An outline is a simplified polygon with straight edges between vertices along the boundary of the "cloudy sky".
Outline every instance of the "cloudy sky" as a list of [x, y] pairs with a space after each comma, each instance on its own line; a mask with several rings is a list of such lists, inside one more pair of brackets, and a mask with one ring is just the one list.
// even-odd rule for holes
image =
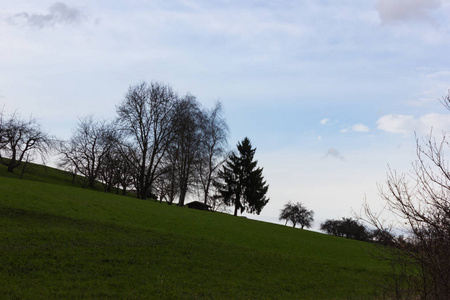
[[258, 218], [267, 221], [276, 221], [281, 207], [288, 201], [301, 202], [315, 211], [316, 229], [324, 219], [350, 216], [352, 209], [358, 211], [365, 196], [375, 207], [380, 204], [376, 183], [384, 183], [387, 166], [400, 171], [407, 171], [415, 157], [415, 131], [420, 136], [427, 134], [432, 127], [437, 131], [450, 128], [449, 114], [439, 102], [450, 87], [450, 20], [450, 0], [364, 0], [244, 1], [136, 0], [111, 2], [86, 0], [56, 2], [48, 1], [0, 0], [0, 101], [7, 113], [16, 111], [25, 116], [32, 115], [40, 120], [46, 130], [60, 138], [68, 138], [79, 117], [92, 114], [99, 118], [112, 118], [115, 114], [115, 107], [123, 98], [129, 86], [144, 81], [158, 81], [169, 83], [180, 95], [190, 92], [205, 106], [210, 106], [218, 99], [223, 103], [230, 130], [230, 148], [247, 135], [257, 149], [256, 156], [270, 186], [269, 193], [271, 200]]

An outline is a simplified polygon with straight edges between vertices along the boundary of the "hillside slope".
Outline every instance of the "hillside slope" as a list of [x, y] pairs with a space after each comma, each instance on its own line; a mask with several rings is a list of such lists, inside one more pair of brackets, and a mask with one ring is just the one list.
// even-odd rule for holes
[[0, 294], [10, 298], [62, 298], [93, 298], [224, 298], [250, 299], [261, 298], [296, 299], [356, 299], [377, 297], [374, 282], [385, 274], [387, 268], [367, 254], [372, 245], [364, 243], [218, 213], [199, 211], [72, 187], [10, 178], [0, 177], [0, 283]]

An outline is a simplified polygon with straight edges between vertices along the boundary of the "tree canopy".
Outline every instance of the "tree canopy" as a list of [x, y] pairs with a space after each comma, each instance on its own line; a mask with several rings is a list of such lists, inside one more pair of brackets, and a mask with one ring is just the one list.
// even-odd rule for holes
[[358, 222], [358, 221], [351, 218], [342, 218], [342, 220], [327, 220], [321, 224], [320, 229], [328, 234], [359, 240], [366, 241], [370, 238], [370, 233], [365, 226]]
[[304, 227], [309, 228], [312, 226], [314, 213], [312, 210], [307, 210], [305, 206], [298, 202], [294, 204], [288, 201], [280, 213], [279, 220], [286, 220], [286, 223], [291, 222], [294, 228], [298, 223], [301, 227], [302, 230]]

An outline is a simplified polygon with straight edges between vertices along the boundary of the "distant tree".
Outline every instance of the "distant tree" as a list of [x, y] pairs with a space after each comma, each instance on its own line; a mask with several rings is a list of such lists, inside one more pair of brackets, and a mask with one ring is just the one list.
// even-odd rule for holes
[[200, 187], [204, 204], [209, 204], [213, 209], [218, 208], [219, 200], [213, 197], [216, 193], [213, 182], [217, 180], [219, 170], [226, 158], [228, 131], [229, 131], [228, 126], [223, 116], [223, 110], [221, 102], [216, 102], [215, 106], [210, 110], [205, 110], [202, 115], [202, 120], [201, 124], [202, 130], [202, 136], [201, 140], [202, 154], [200, 161], [197, 165]]
[[201, 124], [203, 116], [199, 104], [194, 96], [188, 94], [176, 101], [173, 121], [173, 135], [165, 155], [162, 160], [160, 175], [154, 182], [153, 188], [159, 196], [161, 202], [164, 200], [171, 205], [178, 197], [178, 205], [183, 206], [188, 193], [192, 192], [197, 185], [198, 181], [198, 170], [196, 166], [200, 163], [203, 150], [201, 146], [202, 142], [202, 129]]
[[320, 230], [328, 234], [338, 236], [342, 236], [342, 234], [339, 228], [341, 221], [339, 220], [327, 220], [320, 225]]
[[119, 183], [119, 178], [120, 170], [122, 159], [120, 152], [116, 151], [113, 146], [108, 152], [105, 157], [99, 171], [100, 178], [103, 183], [105, 192], [111, 192], [114, 186], [117, 186]]
[[126, 195], [127, 189], [132, 185], [134, 177], [136, 173], [126, 158], [132, 156], [130, 149], [121, 145], [122, 140], [119, 132], [115, 130], [111, 134], [112, 144], [110, 149], [107, 153], [100, 168], [100, 177], [104, 186], [105, 192], [110, 192], [115, 186], [117, 195], [122, 188], [122, 195]]
[[292, 223], [294, 228], [298, 223], [301, 227], [301, 229], [305, 228], [310, 228], [312, 225], [314, 213], [312, 210], [307, 210], [302, 204], [298, 202], [294, 204], [288, 201], [280, 213], [279, 220], [286, 220], [286, 225], [289, 221]]
[[254, 161], [254, 156], [256, 149], [252, 147], [250, 140], [247, 138], [243, 138], [245, 139], [237, 144], [238, 154], [232, 153], [224, 164], [223, 168], [219, 173], [219, 192], [223, 199], [224, 203], [230, 206], [234, 206], [235, 217], [239, 209], [241, 213], [245, 210], [250, 213], [254, 213], [259, 214], [264, 206], [268, 203], [269, 199], [266, 196], [268, 187], [262, 175], [263, 168], [257, 168], [257, 161]]
[[351, 218], [342, 218], [342, 220], [327, 220], [321, 224], [320, 229], [328, 234], [353, 239], [364, 241], [368, 241], [370, 234], [366, 227], [357, 221]]
[[[176, 199], [179, 195], [180, 189], [179, 185], [178, 172], [176, 168], [176, 163], [169, 163], [163, 168], [162, 175], [157, 178], [154, 183], [154, 189], [157, 193], [159, 197], [160, 202], [165, 201], [170, 205], [173, 204]], [[166, 159], [172, 159], [171, 154], [170, 156], [171, 151], [169, 151]]]
[[144, 199], [150, 196], [155, 182], [164, 172], [163, 160], [168, 150], [174, 136], [174, 121], [176, 104], [178, 97], [170, 86], [155, 82], [149, 84], [143, 83], [130, 87], [122, 103], [117, 107], [118, 121], [120, 128], [129, 138], [132, 143], [136, 154], [130, 157], [125, 157], [130, 165], [137, 171], [137, 176], [135, 183], [137, 189], [138, 197]]
[[42, 130], [39, 123], [35, 119], [31, 118], [27, 120], [22, 119], [19, 115], [15, 113], [9, 118], [4, 117], [3, 110], [0, 114], [0, 159], [1, 163], [7, 166], [7, 171], [13, 173], [16, 168], [20, 166], [26, 161], [27, 163], [33, 160], [35, 155], [39, 155], [44, 159], [53, 146], [53, 142], [49, 135]]
[[199, 104], [194, 96], [188, 94], [177, 101], [174, 120], [174, 134], [170, 148], [173, 160], [172, 161], [175, 165], [173, 169], [177, 172], [175, 179], [178, 180], [179, 193], [178, 205], [183, 206], [187, 195], [196, 182], [197, 169], [195, 166], [199, 164], [201, 160], [202, 150], [202, 112]]
[[117, 187], [120, 187], [122, 190], [122, 195], [126, 195], [127, 189], [133, 186], [137, 177], [137, 171], [134, 165], [129, 163], [129, 161], [137, 161], [132, 157], [136, 157], [136, 149], [129, 145], [128, 146], [124, 144], [122, 138], [120, 140], [121, 142], [115, 145], [113, 149], [113, 153], [117, 153], [118, 159], [116, 163], [115, 167], [117, 171]]
[[112, 125], [104, 121], [95, 121], [91, 115], [80, 119], [79, 123], [70, 140], [61, 142], [59, 148], [59, 152], [61, 156], [58, 165], [67, 169], [72, 169], [82, 175], [82, 186], [94, 187], [96, 180], [100, 178], [101, 172], [107, 158], [116, 142], [115, 131]]
[[372, 240], [377, 243], [381, 244], [385, 246], [393, 246], [395, 245], [394, 241], [396, 238], [389, 230], [385, 229], [376, 229], [372, 232], [371, 236]]

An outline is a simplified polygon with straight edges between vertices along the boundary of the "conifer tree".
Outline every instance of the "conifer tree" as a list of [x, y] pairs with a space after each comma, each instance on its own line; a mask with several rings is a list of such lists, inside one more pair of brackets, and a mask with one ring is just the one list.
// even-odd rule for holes
[[234, 206], [234, 216], [240, 210], [241, 214], [245, 210], [250, 213], [254, 213], [259, 214], [264, 206], [268, 203], [269, 199], [265, 197], [268, 190], [268, 186], [262, 175], [263, 168], [257, 168], [257, 162], [254, 158], [256, 148], [252, 148], [250, 139], [246, 138], [237, 144], [238, 153], [232, 153], [224, 164], [223, 168], [219, 173], [219, 177], [221, 181], [219, 185], [219, 192], [225, 204], [230, 206]]

